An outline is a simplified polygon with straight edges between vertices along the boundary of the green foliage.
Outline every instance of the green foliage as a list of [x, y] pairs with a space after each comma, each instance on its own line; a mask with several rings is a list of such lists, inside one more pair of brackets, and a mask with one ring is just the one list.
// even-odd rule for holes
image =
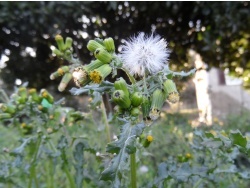
[[[148, 173], [138, 171], [138, 187], [176, 187], [180, 186], [189, 187], [248, 187], [249, 175], [249, 139], [238, 131], [232, 131], [228, 128], [228, 124], [224, 124], [224, 131], [215, 131], [222, 127], [200, 128], [194, 131], [188, 122], [188, 117], [180, 114], [168, 114], [164, 118], [156, 123], [151, 127], [147, 127], [143, 124], [138, 124], [132, 125], [127, 122], [119, 122], [122, 130], [117, 140], [112, 142], [107, 146], [106, 151], [115, 156], [96, 155], [97, 152], [104, 152], [99, 148], [104, 148], [105, 142], [102, 137], [103, 131], [97, 131], [96, 123], [92, 120], [87, 118], [78, 120], [78, 123], [71, 126], [65, 124], [55, 132], [41, 136], [41, 132], [33, 132], [25, 137], [18, 127], [8, 123], [10, 121], [5, 121], [9, 126], [0, 126], [0, 134], [1, 152], [0, 159], [1, 163], [0, 174], [0, 186], [8, 185], [14, 187], [28, 187], [31, 176], [33, 185], [38, 181], [39, 187], [80, 187], [84, 186], [91, 187], [127, 187], [128, 183], [129, 154], [135, 152], [135, 143], [140, 146], [137, 155], [141, 159], [138, 163], [138, 167], [146, 165], [149, 169]], [[139, 136], [143, 131], [146, 136], [149, 132], [155, 139], [147, 149], [141, 149]], [[100, 178], [107, 180], [115, 180], [111, 185], [107, 182], [101, 181]], [[31, 175], [34, 171], [34, 165], [36, 175], [39, 179]], [[235, 117], [235, 121], [243, 117]], [[9, 139], [10, 135], [15, 139]], [[117, 132], [118, 127], [113, 131]], [[248, 124], [241, 125], [247, 127]], [[21, 143], [16, 141], [20, 139]], [[158, 168], [156, 168], [158, 162]]]
[[104, 181], [110, 180], [113, 182], [112, 187], [116, 188], [121, 187], [121, 181], [124, 177], [125, 172], [129, 170], [128, 159], [129, 161], [129, 156], [130, 154], [134, 154], [136, 151], [136, 140], [142, 133], [145, 127], [144, 123], [136, 124], [137, 125], [132, 125], [128, 122], [126, 122], [123, 126], [120, 134], [118, 140], [108, 144], [107, 147], [107, 152], [114, 154], [115, 154], [115, 156], [111, 161], [109, 167], [104, 170], [101, 175], [101, 180], [106, 180]]
[[[32, 101], [32, 97], [28, 97], [23, 109], [18, 108], [19, 102], [18, 98], [11, 98], [8, 103], [17, 106], [17, 111], [9, 118], [0, 121], [1, 129], [1, 148], [1, 152], [0, 185], [7, 185], [15, 187], [24, 187], [43, 186], [56, 187], [60, 186], [67, 187], [82, 187], [84, 181], [91, 180], [99, 175], [92, 173], [90, 177], [84, 158], [86, 152], [93, 156], [97, 151], [96, 147], [90, 147], [87, 140], [83, 137], [81, 132], [78, 132], [79, 128], [86, 126], [86, 119], [90, 118], [92, 127], [91, 116], [68, 108], [62, 107], [60, 100], [52, 104], [47, 101], [45, 106], [41, 100], [41, 104]], [[42, 111], [38, 107], [42, 105], [49, 110]], [[27, 128], [31, 123], [33, 127], [29, 127], [29, 132], [27, 132]], [[73, 168], [75, 168], [75, 176], [72, 176]], [[15, 139], [9, 139], [10, 134]], [[99, 185], [103, 185], [103, 183], [94, 182]], [[73, 156], [68, 152], [72, 150]], [[65, 173], [66, 179], [62, 179]], [[16, 141], [20, 139], [20, 144]], [[16, 91], [19, 93], [20, 88]], [[16, 96], [15, 92], [12, 96]]]

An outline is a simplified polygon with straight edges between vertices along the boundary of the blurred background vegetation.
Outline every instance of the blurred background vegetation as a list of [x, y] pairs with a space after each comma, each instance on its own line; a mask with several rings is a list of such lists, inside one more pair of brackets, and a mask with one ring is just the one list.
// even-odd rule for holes
[[60, 34], [65, 37], [68, 36], [74, 39], [74, 47], [75, 55], [79, 57], [84, 64], [90, 62], [91, 57], [86, 48], [87, 41], [96, 37], [113, 37], [118, 47], [125, 39], [142, 31], [149, 34], [153, 32], [162, 36], [169, 42], [169, 48], [171, 49], [170, 64], [172, 69], [177, 70], [189, 70], [193, 65], [188, 63], [187, 54], [188, 49], [193, 49], [200, 53], [206, 63], [210, 66], [214, 66], [222, 68], [228, 68], [233, 74], [244, 78], [246, 88], [250, 85], [250, 47], [249, 43], [250, 33], [250, 7], [249, 2], [0, 2], [0, 52], [1, 56], [0, 71], [0, 77], [7, 85], [6, 87], [13, 88], [13, 85], [29, 81], [29, 87], [41, 88], [51, 86], [56, 86], [58, 83], [49, 79], [50, 73], [54, 71], [60, 66], [67, 63], [52, 56], [51, 50], [51, 46], [55, 45], [54, 36]]

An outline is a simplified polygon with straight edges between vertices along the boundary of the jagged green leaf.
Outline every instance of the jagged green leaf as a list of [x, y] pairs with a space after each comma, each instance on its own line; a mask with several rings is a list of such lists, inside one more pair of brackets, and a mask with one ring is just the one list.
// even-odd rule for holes
[[206, 167], [202, 166], [192, 166], [187, 162], [180, 164], [176, 164], [178, 163], [171, 161], [167, 161], [169, 162], [161, 163], [158, 167], [158, 175], [154, 182], [154, 186], [156, 186], [159, 188], [163, 188], [164, 186], [164, 181], [171, 179], [177, 180], [179, 182], [187, 182], [191, 176], [193, 176], [206, 177], [209, 169]]
[[234, 145], [240, 146], [244, 148], [246, 148], [247, 144], [247, 140], [246, 137], [243, 136], [239, 130], [235, 130], [237, 131], [231, 131], [230, 136]]
[[112, 187], [120, 187], [121, 179], [123, 177], [123, 173], [128, 170], [128, 165], [129, 155], [135, 152], [136, 150], [135, 144], [136, 138], [137, 137], [141, 135], [145, 127], [145, 123], [140, 123], [136, 125], [131, 125], [131, 123], [130, 122], [126, 122], [123, 126], [121, 130], [121, 133], [118, 140], [111, 143], [107, 146], [107, 152], [112, 153], [116, 153], [115, 157], [111, 160], [110, 165], [102, 172], [101, 176], [101, 180], [110, 181], [114, 182], [113, 183]]
[[158, 185], [158, 188], [162, 188], [163, 187], [163, 183], [164, 181], [172, 178], [170, 174], [171, 171], [175, 171], [176, 170], [176, 166], [172, 165], [169, 166], [167, 163], [160, 163], [158, 167], [158, 175], [154, 182], [155, 185]]

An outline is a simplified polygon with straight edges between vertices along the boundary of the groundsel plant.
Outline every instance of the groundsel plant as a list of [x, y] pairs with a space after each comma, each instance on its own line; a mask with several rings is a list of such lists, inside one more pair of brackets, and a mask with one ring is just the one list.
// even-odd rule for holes
[[[63, 76], [58, 88], [59, 91], [64, 91], [72, 78], [78, 88], [73, 88], [69, 91], [74, 95], [79, 95], [87, 92], [92, 98], [96, 105], [100, 105], [102, 100], [102, 95], [107, 94], [114, 105], [114, 118], [118, 119], [122, 124], [121, 132], [117, 140], [111, 141], [109, 130], [109, 123], [106, 117], [106, 130], [109, 143], [108, 144], [106, 150], [110, 154], [110, 163], [101, 174], [101, 180], [107, 181], [111, 181], [112, 187], [121, 187], [123, 182], [122, 179], [127, 178], [127, 173], [130, 172], [130, 184], [132, 188], [137, 187], [136, 180], [136, 157], [137, 149], [149, 147], [153, 140], [153, 135], [143, 133], [146, 126], [152, 125], [154, 121], [159, 119], [163, 104], [166, 100], [171, 103], [175, 103], [179, 101], [179, 95], [173, 78], [176, 76], [187, 76], [194, 73], [195, 69], [188, 72], [174, 72], [168, 69], [168, 60], [170, 51], [167, 47], [167, 42], [158, 35], [147, 35], [139, 32], [138, 36], [130, 37], [122, 46], [122, 50], [120, 54], [116, 53], [114, 40], [111, 38], [102, 39], [98, 38], [88, 41], [87, 48], [94, 56], [93, 60], [88, 64], [84, 64], [78, 59], [73, 57], [72, 39], [68, 37], [64, 40], [62, 36], [58, 35], [55, 38], [58, 48], [54, 49], [53, 53], [59, 57], [68, 61], [70, 65], [61, 67], [49, 77], [53, 80], [61, 76]], [[117, 73], [118, 68], [127, 74], [126, 78], [120, 77]], [[117, 80], [113, 83], [107, 80], [111, 77]], [[104, 105], [102, 105], [103, 111], [106, 114]]]

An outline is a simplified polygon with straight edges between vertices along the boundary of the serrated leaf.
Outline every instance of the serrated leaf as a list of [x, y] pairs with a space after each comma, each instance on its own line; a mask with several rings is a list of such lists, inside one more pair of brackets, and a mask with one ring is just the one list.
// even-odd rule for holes
[[[171, 177], [169, 172], [171, 171], [168, 168], [168, 164], [164, 163], [160, 163], [158, 167], [158, 177], [155, 179], [154, 184], [154, 185], [158, 185], [158, 188], [164, 187], [163, 186], [163, 181], [169, 179], [173, 178]], [[171, 168], [176, 168], [175, 165], [171, 165]], [[176, 169], [171, 169], [174, 170]]]
[[161, 163], [158, 167], [158, 177], [155, 179], [154, 184], [154, 185], [158, 185], [157, 187], [163, 188], [163, 182], [170, 179], [174, 179], [178, 181], [184, 182], [188, 181], [191, 176], [193, 176], [206, 177], [209, 169], [206, 167], [192, 167], [188, 162], [184, 163], [183, 163], [179, 166], [178, 164], [174, 162], [168, 161], [169, 162]]
[[174, 175], [178, 181], [185, 181], [183, 182], [187, 181], [188, 177], [192, 175], [192, 171], [189, 164], [187, 163], [183, 163], [180, 168], [178, 168]]
[[239, 130], [235, 130], [237, 131], [231, 131], [230, 136], [232, 139], [233, 144], [236, 145], [240, 146], [244, 148], [246, 148], [247, 144], [247, 140], [246, 137], [243, 136]]
[[29, 139], [24, 139], [22, 144], [18, 147], [13, 150], [10, 154], [15, 156], [22, 155], [24, 151], [24, 150], [28, 143], [31, 143], [29, 142], [33, 139], [31, 138], [27, 138]]
[[110, 165], [102, 172], [101, 177], [100, 179], [103, 180], [107, 181], [111, 180], [113, 183], [112, 187], [120, 187], [121, 180], [123, 176], [123, 173], [128, 170], [129, 159], [129, 155], [135, 152], [136, 150], [135, 144], [136, 138], [137, 137], [141, 135], [145, 127], [145, 123], [140, 123], [136, 125], [131, 125], [130, 122], [126, 122], [123, 126], [121, 130], [121, 133], [118, 140], [113, 142], [109, 144], [107, 148], [107, 152], [112, 153], [116, 153], [115, 157], [111, 160]]

